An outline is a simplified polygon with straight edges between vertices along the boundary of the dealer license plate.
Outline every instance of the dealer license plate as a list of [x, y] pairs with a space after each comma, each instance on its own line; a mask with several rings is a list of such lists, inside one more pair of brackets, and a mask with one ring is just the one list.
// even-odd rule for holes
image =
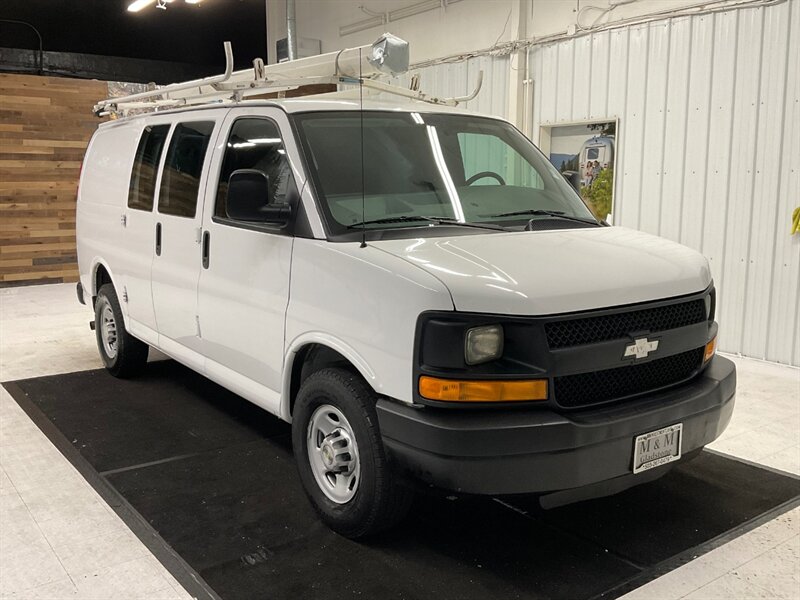
[[639, 473], [663, 465], [681, 458], [682, 434], [682, 422], [659, 430], [637, 436], [634, 441], [633, 464], [633, 473]]

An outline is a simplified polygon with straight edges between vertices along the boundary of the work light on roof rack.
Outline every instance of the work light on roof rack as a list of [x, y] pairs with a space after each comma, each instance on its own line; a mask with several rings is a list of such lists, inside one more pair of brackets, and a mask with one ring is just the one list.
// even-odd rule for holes
[[479, 75], [477, 89], [468, 96], [457, 98], [438, 98], [414, 89], [405, 88], [376, 80], [381, 75], [397, 75], [405, 73], [409, 67], [409, 48], [407, 42], [386, 32], [374, 44], [265, 66], [262, 59], [253, 60], [253, 68], [233, 72], [233, 56], [230, 42], [224, 42], [226, 65], [225, 72], [216, 76], [158, 87], [144, 92], [100, 101], [93, 108], [97, 116], [125, 116], [132, 110], [154, 110], [212, 103], [239, 102], [250, 96], [293, 89], [308, 85], [333, 84], [344, 90], [347, 86], [359, 86], [374, 93], [386, 93], [424, 102], [454, 106], [461, 102], [474, 98], [481, 86], [482, 71]]

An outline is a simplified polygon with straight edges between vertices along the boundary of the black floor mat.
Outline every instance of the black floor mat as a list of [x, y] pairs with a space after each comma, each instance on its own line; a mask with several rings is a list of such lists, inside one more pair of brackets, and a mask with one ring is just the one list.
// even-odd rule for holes
[[182, 366], [170, 361], [151, 364], [143, 378], [120, 382], [100, 370], [5, 383], [18, 402], [191, 593], [200, 597], [277, 599], [340, 595], [391, 599], [506, 598], [551, 599], [614, 598], [798, 503], [800, 480], [706, 451], [656, 482], [610, 497], [543, 512], [534, 497], [457, 497], [436, 491], [419, 497], [409, 518], [400, 527], [366, 543], [355, 543], [335, 535], [318, 522], [300, 487], [292, 457], [289, 426]]

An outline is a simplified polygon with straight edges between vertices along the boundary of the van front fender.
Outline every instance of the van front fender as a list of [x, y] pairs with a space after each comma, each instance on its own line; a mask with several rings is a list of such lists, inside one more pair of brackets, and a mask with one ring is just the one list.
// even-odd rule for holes
[[295, 360], [302, 349], [312, 344], [328, 347], [341, 355], [350, 362], [367, 382], [375, 389], [376, 374], [374, 370], [361, 354], [348, 344], [335, 336], [322, 332], [315, 331], [305, 333], [297, 337], [289, 344], [285, 355], [283, 369], [280, 417], [287, 422], [291, 422], [291, 396], [292, 374]]

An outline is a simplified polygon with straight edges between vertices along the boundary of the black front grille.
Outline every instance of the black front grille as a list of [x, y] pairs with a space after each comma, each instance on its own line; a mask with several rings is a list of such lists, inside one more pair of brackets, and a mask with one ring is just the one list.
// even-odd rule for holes
[[707, 319], [705, 303], [703, 298], [663, 306], [561, 321], [550, 322], [545, 325], [545, 330], [549, 347], [555, 349], [626, 338], [632, 333], [641, 332], [655, 332], [682, 327], [702, 322]]
[[555, 401], [564, 408], [574, 408], [588, 406], [628, 397], [661, 388], [687, 380], [702, 366], [704, 347], [640, 364], [634, 364], [601, 371], [566, 376], [554, 377], [554, 385]]

